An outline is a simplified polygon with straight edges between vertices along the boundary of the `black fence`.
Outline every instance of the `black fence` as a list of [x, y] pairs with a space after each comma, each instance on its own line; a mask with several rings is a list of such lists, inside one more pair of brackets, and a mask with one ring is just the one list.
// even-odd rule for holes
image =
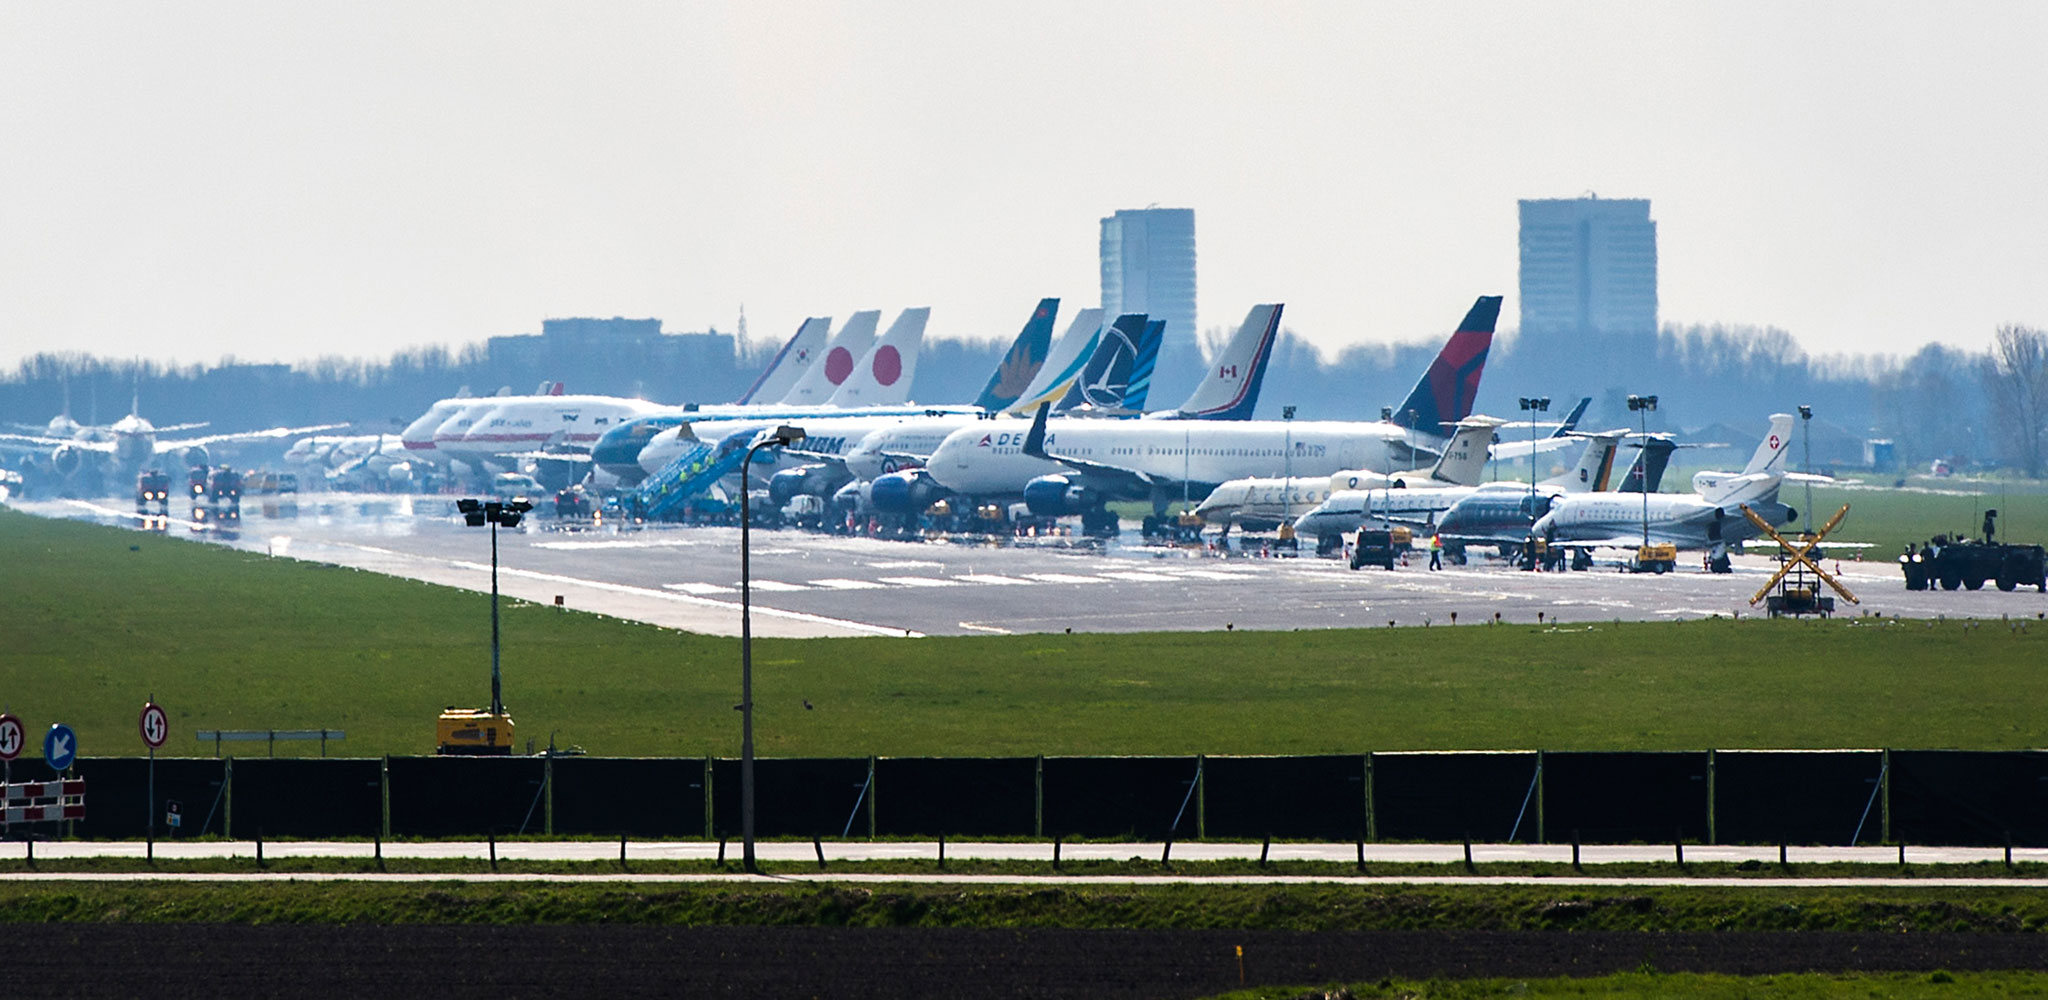
[[[1263, 757], [842, 758], [757, 760], [756, 830], [760, 836], [1220, 839], [1634, 843], [2048, 845], [2048, 752], [1841, 750], [1644, 753], [1479, 752]], [[456, 837], [526, 835], [715, 838], [739, 834], [741, 766], [731, 759], [394, 757], [378, 759], [291, 758], [157, 759], [125, 758], [82, 758], [73, 771], [88, 782], [87, 817], [60, 831], [55, 824], [17, 825], [7, 833], [115, 838], [221, 835], [237, 837]], [[35, 762], [18, 762], [16, 780], [44, 778]]]

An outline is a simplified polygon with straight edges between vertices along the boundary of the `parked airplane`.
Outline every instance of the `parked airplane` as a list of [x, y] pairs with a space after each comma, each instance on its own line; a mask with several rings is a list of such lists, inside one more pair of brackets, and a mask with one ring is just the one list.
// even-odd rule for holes
[[1583, 553], [1593, 547], [1634, 547], [1644, 544], [1670, 544], [1685, 550], [1707, 550], [1710, 571], [1729, 572], [1728, 546], [1760, 534], [1738, 509], [1746, 505], [1775, 526], [1796, 520], [1796, 511], [1776, 500], [1786, 476], [1783, 466], [1794, 417], [1782, 413], [1772, 415], [1769, 430], [1741, 473], [1699, 472], [1693, 479], [1694, 492], [1686, 494], [1625, 496], [1615, 495], [1561, 497], [1531, 528], [1535, 535]]
[[[1531, 525], [1551, 508], [1557, 494], [1543, 492], [1532, 497], [1525, 489], [1479, 491], [1453, 504], [1438, 517], [1437, 528], [1450, 550], [1458, 554], [1471, 545], [1496, 545], [1504, 555], [1525, 546], [1531, 535]], [[1627, 445], [1642, 450], [1616, 488], [1617, 492], [1635, 494], [1657, 492], [1675, 444], [1668, 435], [1652, 434], [1648, 443]]]
[[1219, 542], [1225, 538], [1234, 524], [1250, 531], [1269, 530], [1282, 524], [1292, 523], [1343, 491], [1359, 491], [1361, 482], [1371, 482], [1371, 489], [1437, 485], [1471, 486], [1478, 485], [1493, 435], [1502, 422], [1494, 418], [1475, 415], [1460, 421], [1437, 461], [1428, 467], [1390, 475], [1366, 470], [1343, 470], [1325, 477], [1254, 477], [1231, 480], [1216, 487], [1193, 511], [1206, 524], [1220, 525]]
[[[1033, 514], [1044, 517], [1080, 514], [1086, 532], [1114, 534], [1117, 518], [1103, 507], [1110, 500], [1149, 500], [1158, 518], [1172, 500], [1200, 500], [1222, 481], [1276, 472], [1289, 463], [1297, 474], [1326, 476], [1343, 469], [1366, 468], [1382, 471], [1412, 467], [1424, 456], [1436, 456], [1454, 423], [1469, 415], [1501, 302], [1499, 296], [1480, 297], [1400, 408], [1403, 422], [1289, 421], [1064, 421], [1051, 428], [1042, 408], [1031, 430], [1022, 433], [972, 427], [954, 433], [932, 457], [930, 468], [938, 483], [960, 496], [982, 500], [1020, 495]], [[1242, 329], [1277, 330], [1281, 306], [1263, 305], [1252, 308]], [[1245, 372], [1240, 386], [1248, 395], [1223, 407], [1231, 410], [1248, 403], [1259, 373]]]
[[1438, 528], [1438, 519], [1454, 504], [1478, 494], [1515, 497], [1521, 501], [1563, 494], [1608, 490], [1616, 446], [1627, 433], [1626, 429], [1606, 432], [1574, 435], [1587, 443], [1576, 466], [1564, 474], [1533, 485], [1508, 482], [1492, 482], [1476, 485], [1345, 490], [1331, 494], [1326, 501], [1294, 522], [1297, 535], [1318, 538], [1318, 552], [1330, 552], [1342, 546], [1344, 538], [1370, 522], [1392, 522], [1427, 531]]

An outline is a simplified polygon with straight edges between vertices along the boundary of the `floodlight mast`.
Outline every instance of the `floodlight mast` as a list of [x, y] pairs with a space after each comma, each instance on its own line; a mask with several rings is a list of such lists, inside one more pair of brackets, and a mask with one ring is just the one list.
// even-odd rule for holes
[[[1658, 397], [1654, 395], [1643, 396], [1631, 395], [1627, 397], [1628, 408], [1639, 413], [1644, 442], [1647, 447], [1647, 412], [1657, 409]], [[1642, 544], [1645, 549], [1649, 546], [1648, 529], [1648, 516], [1647, 463], [1646, 461], [1642, 498], [1643, 518], [1642, 522], [1643, 538]]]
[[[1536, 486], [1537, 472], [1535, 447], [1537, 435], [1536, 423], [1533, 416], [1526, 421], [1529, 425], [1531, 438], [1530, 467], [1531, 473], [1528, 511], [1532, 526], [1537, 518], [1536, 507]], [[1551, 402], [1550, 397], [1525, 397], [1519, 399], [1520, 410], [1532, 413], [1547, 413]]]
[[532, 504], [524, 499], [505, 501], [481, 501], [474, 499], [457, 500], [458, 510], [463, 514], [466, 524], [472, 527], [489, 525], [491, 542], [491, 694], [490, 713], [495, 716], [504, 716], [500, 664], [500, 628], [497, 529], [501, 524], [506, 527], [517, 527], [524, 513], [532, 509]]
[[786, 446], [806, 438], [803, 428], [782, 424], [770, 431], [764, 431], [748, 449], [741, 466], [742, 699], [740, 706], [742, 717], [741, 801], [744, 871], [758, 873], [755, 844], [755, 786], [753, 732], [753, 707], [751, 688], [750, 559], [749, 549], [751, 516], [747, 478], [756, 453], [763, 447]]

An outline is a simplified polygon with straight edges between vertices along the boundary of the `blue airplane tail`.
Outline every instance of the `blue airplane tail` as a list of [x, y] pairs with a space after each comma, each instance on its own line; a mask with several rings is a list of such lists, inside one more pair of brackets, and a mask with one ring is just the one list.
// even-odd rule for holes
[[1132, 363], [1128, 389], [1125, 395], [1124, 408], [1134, 412], [1143, 412], [1147, 402], [1152, 377], [1163, 340], [1163, 332], [1166, 324], [1166, 320], [1150, 320], [1146, 325], [1143, 337], [1139, 342], [1137, 354]]
[[1092, 354], [1080, 375], [1054, 409], [1062, 413], [1084, 405], [1099, 411], [1122, 411], [1130, 409], [1128, 398], [1132, 374], [1147, 325], [1145, 314], [1124, 314], [1103, 331]]
[[999, 412], [1014, 404], [1033, 380], [1047, 358], [1053, 327], [1060, 301], [1057, 297], [1043, 298], [973, 405], [990, 412]]

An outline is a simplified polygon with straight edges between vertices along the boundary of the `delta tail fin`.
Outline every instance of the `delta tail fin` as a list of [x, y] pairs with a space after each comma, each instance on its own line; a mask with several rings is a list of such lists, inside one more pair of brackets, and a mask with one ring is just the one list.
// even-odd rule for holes
[[1394, 421], [1402, 427], [1441, 437], [1448, 428], [1471, 414], [1503, 299], [1499, 296], [1480, 296], [1404, 402], [1394, 410]]
[[1035, 378], [1047, 359], [1052, 327], [1060, 304], [1059, 297], [1043, 298], [1001, 361], [974, 405], [988, 412], [999, 412], [1013, 405]]

